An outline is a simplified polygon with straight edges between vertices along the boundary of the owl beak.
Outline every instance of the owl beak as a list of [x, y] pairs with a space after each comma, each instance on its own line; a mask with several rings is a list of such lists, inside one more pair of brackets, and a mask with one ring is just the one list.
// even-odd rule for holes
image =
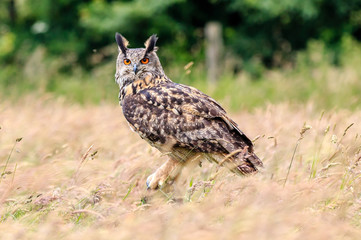
[[133, 69], [135, 73], [136, 74], [138, 70], [137, 67], [136, 63], [135, 65], [134, 63]]

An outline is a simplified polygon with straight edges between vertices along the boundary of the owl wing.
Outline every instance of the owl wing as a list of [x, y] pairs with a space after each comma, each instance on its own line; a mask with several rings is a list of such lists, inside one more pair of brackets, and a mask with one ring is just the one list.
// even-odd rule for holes
[[197, 89], [192, 87], [180, 84], [175, 87], [182, 89], [184, 92], [188, 93], [191, 98], [195, 98], [199, 100], [199, 102], [191, 104], [187, 103], [182, 105], [181, 109], [185, 112], [190, 114], [199, 115], [207, 119], [214, 119], [218, 118], [222, 119], [224, 123], [226, 123], [229, 129], [235, 131], [238, 135], [244, 142], [249, 148], [249, 151], [253, 151], [253, 144], [251, 140], [241, 131], [236, 123], [226, 115], [226, 111], [213, 99], [207, 95], [203, 93]]
[[249, 139], [238, 127], [236, 123], [226, 116], [225, 110], [213, 99], [196, 89], [191, 87], [170, 82], [144, 89], [133, 95], [127, 95], [124, 99], [122, 107], [124, 115], [134, 130], [139, 133], [141, 137], [150, 141], [158, 146], [172, 144], [168, 149], [175, 146], [193, 149], [203, 152], [218, 152], [229, 153], [242, 147], [248, 146], [248, 151], [252, 153], [253, 149], [252, 143]]

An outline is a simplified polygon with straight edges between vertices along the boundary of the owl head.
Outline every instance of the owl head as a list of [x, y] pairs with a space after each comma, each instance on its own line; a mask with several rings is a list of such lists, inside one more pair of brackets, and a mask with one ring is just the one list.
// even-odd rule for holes
[[160, 75], [164, 73], [158, 57], [156, 53], [157, 49], [156, 44], [157, 38], [155, 34], [154, 34], [147, 39], [145, 43], [145, 48], [127, 48], [129, 42], [120, 34], [116, 32], [115, 37], [118, 47], [119, 53], [117, 58], [116, 69], [116, 81], [121, 87], [139, 78], [143, 78], [145, 76], [149, 74], [153, 75], [156, 74]]

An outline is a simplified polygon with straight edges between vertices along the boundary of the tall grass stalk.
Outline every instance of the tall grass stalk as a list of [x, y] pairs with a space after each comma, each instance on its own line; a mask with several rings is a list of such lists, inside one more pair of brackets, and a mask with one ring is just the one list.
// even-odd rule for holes
[[[5, 164], [2, 172], [0, 176], [0, 183], [2, 182], [3, 176], [7, 174], [6, 171], [6, 169], [7, 167], [13, 152], [18, 142], [19, 142], [23, 139], [21, 138], [17, 138], [14, 143], [12, 148], [9, 154]], [[16, 166], [15, 165], [15, 169], [14, 171], [16, 170]]]
[[305, 131], [306, 133], [309, 129], [313, 128], [309, 125], [304, 124], [304, 125], [300, 131], [300, 136], [297, 141], [293, 153], [288, 169], [286, 177], [283, 185], [284, 188], [288, 179], [289, 174], [292, 166], [296, 151], [297, 151], [298, 147], [299, 146], [301, 141], [304, 137]]

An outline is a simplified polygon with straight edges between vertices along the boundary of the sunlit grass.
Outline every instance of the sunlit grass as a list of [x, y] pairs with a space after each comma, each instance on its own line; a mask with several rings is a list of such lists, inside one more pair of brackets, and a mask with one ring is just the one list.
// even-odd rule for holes
[[[0, 170], [5, 168], [12, 172], [3, 175], [0, 185], [0, 231], [4, 239], [36, 238], [40, 233], [44, 238], [59, 239], [99, 238], [114, 239], [168, 239], [172, 238], [227, 239], [357, 239], [360, 235], [361, 218], [359, 197], [361, 188], [360, 178], [361, 140], [360, 111], [336, 110], [319, 111], [314, 105], [277, 104], [255, 109], [252, 113], [246, 111], [230, 114], [251, 139], [255, 139], [255, 151], [264, 160], [265, 167], [259, 174], [244, 178], [236, 176], [226, 169], [204, 161], [201, 168], [197, 166], [185, 168], [180, 177], [173, 185], [161, 191], [148, 191], [145, 184], [146, 178], [166, 160], [158, 151], [150, 147], [129, 129], [121, 114], [121, 110], [117, 103], [104, 103], [98, 106], [86, 104], [71, 104], [58, 97], [44, 96], [40, 99], [30, 98], [21, 100], [17, 103], [3, 102], [0, 106]], [[308, 130], [302, 133], [306, 125]]]

